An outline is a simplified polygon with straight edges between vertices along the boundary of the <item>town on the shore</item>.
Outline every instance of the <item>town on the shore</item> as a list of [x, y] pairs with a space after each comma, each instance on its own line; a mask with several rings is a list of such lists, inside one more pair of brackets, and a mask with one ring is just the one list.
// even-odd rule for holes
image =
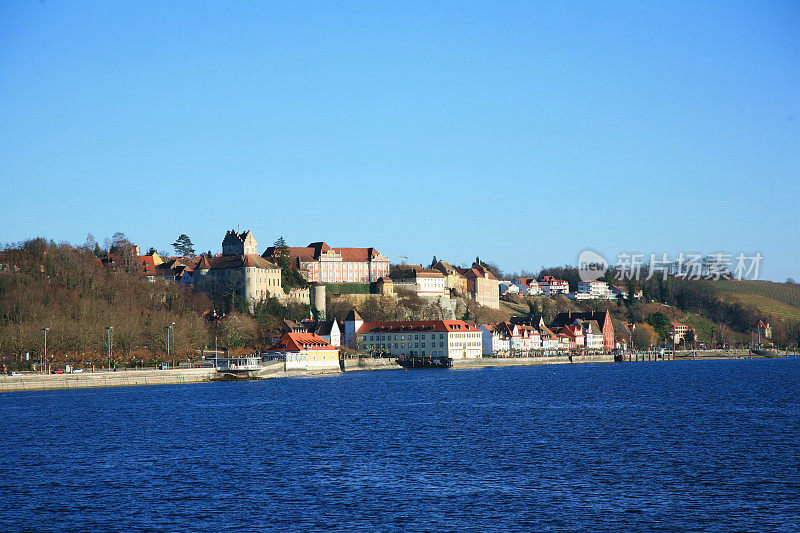
[[[299, 248], [286, 245], [282, 239], [259, 255], [257, 241], [252, 231], [229, 230], [222, 239], [222, 254], [205, 253], [198, 256], [163, 257], [153, 250], [142, 255], [139, 247], [131, 244], [110, 253], [101, 261], [107, 268], [138, 272], [153, 282], [177, 283], [208, 294], [214, 301], [231, 296], [250, 309], [273, 297], [282, 303], [295, 302], [308, 305], [313, 315], [301, 320], [284, 319], [269, 351], [236, 361], [242, 368], [281, 358], [287, 370], [338, 368], [341, 350], [397, 359], [463, 359], [489, 357], [580, 355], [625, 352], [630, 346], [634, 324], [617, 321], [616, 327], [609, 311], [559, 312], [547, 324], [542, 317], [517, 316], [505, 321], [490, 322], [470, 320], [468, 316], [456, 316], [456, 300], [466, 299], [488, 309], [499, 309], [501, 294], [552, 297], [561, 295], [574, 300], [603, 300], [641, 298], [643, 293], [638, 287], [615, 285], [603, 280], [581, 281], [572, 293], [568, 281], [551, 276], [499, 279], [478, 259], [469, 267], [458, 267], [437, 259], [428, 266], [409, 264], [392, 265], [386, 255], [373, 247], [336, 247], [320, 241]], [[394, 298], [407, 293], [436, 305], [442, 317], [434, 320], [401, 319], [377, 321], [364, 321], [355, 308], [339, 319], [326, 316], [326, 292], [360, 286], [359, 298]], [[695, 336], [692, 327], [672, 321], [669, 333], [673, 346]], [[299, 273], [300, 279], [294, 274], [290, 287], [287, 272]], [[760, 324], [766, 337], [769, 333], [769, 324]]]

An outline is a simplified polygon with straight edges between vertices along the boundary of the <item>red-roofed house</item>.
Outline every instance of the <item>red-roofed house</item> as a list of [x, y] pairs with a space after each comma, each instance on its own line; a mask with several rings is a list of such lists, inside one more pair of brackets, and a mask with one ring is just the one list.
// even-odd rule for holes
[[542, 293], [542, 290], [538, 281], [534, 278], [517, 278], [513, 280], [513, 284], [519, 288], [519, 293], [523, 295], [538, 295]]
[[549, 276], [544, 276], [540, 284], [542, 291], [545, 296], [552, 296], [556, 294], [567, 294], [569, 291], [569, 283], [564, 280], [560, 280], [548, 275]]
[[671, 331], [673, 338], [674, 344], [679, 344], [683, 339], [686, 334], [690, 329], [693, 330], [690, 326], [680, 323], [676, 322], [671, 322]]
[[475, 263], [471, 268], [458, 270], [467, 279], [467, 292], [471, 298], [481, 305], [496, 309], [500, 309], [499, 298], [499, 283], [496, 277], [487, 269], [482, 265]]
[[285, 357], [285, 370], [310, 370], [339, 369], [339, 350], [314, 333], [287, 333], [268, 351]]
[[391, 357], [406, 356], [465, 358], [480, 358], [482, 353], [482, 331], [476, 326], [460, 320], [394, 321], [378, 322], [363, 322], [356, 313], [350, 313], [345, 320], [345, 331], [354, 330], [357, 338], [356, 345], [368, 353], [384, 353]]

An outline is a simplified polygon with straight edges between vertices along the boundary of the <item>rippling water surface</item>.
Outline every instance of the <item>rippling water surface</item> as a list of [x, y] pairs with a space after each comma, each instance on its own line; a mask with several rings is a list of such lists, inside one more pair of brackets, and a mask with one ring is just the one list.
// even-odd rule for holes
[[331, 377], [232, 383], [8, 393], [0, 395], [0, 496], [1, 531], [304, 531], [601, 531], [800, 531], [800, 359], [632, 363], [451, 370], [353, 372]]

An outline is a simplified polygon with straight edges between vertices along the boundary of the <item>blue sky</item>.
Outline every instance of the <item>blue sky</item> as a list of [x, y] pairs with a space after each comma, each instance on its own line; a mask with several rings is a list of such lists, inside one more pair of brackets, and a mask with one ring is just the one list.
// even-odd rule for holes
[[334, 246], [375, 246], [395, 261], [428, 262], [434, 254], [458, 265], [479, 256], [512, 271], [575, 262], [581, 249], [597, 249], [613, 262], [619, 252], [762, 253], [761, 278], [800, 278], [800, 221], [800, 2], [289, 2], [83, 2], [0, 0], [0, 181], [6, 199], [0, 212], [0, 243], [40, 236], [81, 244], [89, 232], [99, 240], [120, 230], [144, 248], [166, 249], [181, 232], [189, 235], [199, 250], [219, 251], [226, 228], [253, 229], [261, 251], [281, 234], [294, 246], [322, 240]]

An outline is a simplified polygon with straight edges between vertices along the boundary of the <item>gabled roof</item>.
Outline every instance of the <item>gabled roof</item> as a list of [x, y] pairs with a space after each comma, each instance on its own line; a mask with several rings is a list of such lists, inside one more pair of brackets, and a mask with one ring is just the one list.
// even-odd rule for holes
[[206, 255], [202, 255], [195, 266], [195, 269], [200, 270], [210, 269], [211, 268], [211, 264], [208, 257]]
[[432, 268], [446, 275], [457, 276], [461, 276], [461, 274], [457, 268], [444, 261], [439, 260], [432, 267]]
[[588, 321], [583, 321], [584, 326], [589, 333], [594, 335], [598, 335], [602, 334], [602, 329], [596, 320], [590, 320]]
[[471, 268], [465, 269], [458, 268], [459, 272], [466, 278], [484, 278], [494, 280], [498, 279], [487, 269], [482, 265], [475, 264]]
[[610, 321], [610, 315], [608, 312], [594, 311], [588, 312], [562, 312], [557, 314], [550, 325], [551, 328], [559, 328], [566, 325], [574, 323], [577, 320], [596, 320], [598, 324], [604, 324], [607, 319]]
[[333, 346], [317, 335], [313, 333], [294, 333], [290, 332], [285, 334], [274, 346], [270, 348], [270, 351], [296, 351], [294, 352], [313, 350], [338, 350]]

